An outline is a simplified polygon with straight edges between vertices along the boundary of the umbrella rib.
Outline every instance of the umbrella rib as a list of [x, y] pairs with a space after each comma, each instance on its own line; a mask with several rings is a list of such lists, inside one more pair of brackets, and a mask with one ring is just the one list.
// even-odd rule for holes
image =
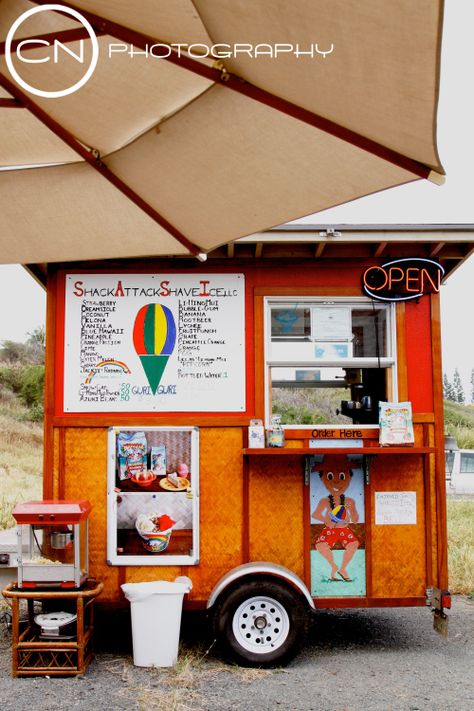
[[59, 138], [71, 148], [86, 162], [119, 190], [132, 202], [168, 232], [194, 256], [198, 256], [203, 251], [193, 243], [119, 177], [114, 173], [101, 161], [98, 153], [88, 148], [72, 135], [67, 129], [54, 119], [2, 73], [0, 71], [0, 85], [18, 101]]
[[[172, 51], [170, 55], [161, 58], [181, 67], [272, 108], [340, 139], [399, 167], [421, 178], [428, 178], [433, 168], [424, 164], [361, 134], [345, 127], [333, 121], [264, 90], [227, 71], [208, 66], [186, 55]], [[131, 29], [93, 13], [84, 10], [68, 2], [68, 7], [77, 10], [97, 30], [144, 50], [152, 44], [156, 43], [157, 39]], [[47, 5], [50, 0], [31, 0], [37, 5]], [[172, 46], [168, 43], [162, 42], [168, 46]]]
[[0, 108], [24, 108], [22, 104], [20, 102], [13, 98], [0, 98]]

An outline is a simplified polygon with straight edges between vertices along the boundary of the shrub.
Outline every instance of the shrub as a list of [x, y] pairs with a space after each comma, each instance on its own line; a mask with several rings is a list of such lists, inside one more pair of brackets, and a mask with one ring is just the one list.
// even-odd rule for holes
[[0, 366], [0, 384], [14, 393], [19, 394], [21, 390], [23, 379], [23, 367], [20, 365], [6, 365], [4, 366]]
[[20, 343], [9, 340], [6, 340], [1, 343], [0, 352], [0, 360], [9, 363], [25, 363], [28, 358], [28, 346], [24, 343]]
[[41, 406], [43, 402], [44, 384], [44, 366], [40, 365], [32, 365], [24, 368], [22, 376], [22, 384], [20, 390], [20, 398], [27, 407]]
[[10, 404], [16, 402], [16, 395], [11, 389], [7, 387], [0, 381], [0, 403], [5, 404]]
[[25, 411], [24, 415], [21, 418], [22, 421], [33, 422], [38, 423], [43, 421], [44, 415], [44, 405], [37, 403], [35, 403]]
[[[40, 421], [43, 417], [44, 365], [25, 365], [8, 365], [0, 366], [0, 401], [3, 407], [11, 407], [17, 402], [20, 416], [19, 419], [33, 421]], [[25, 413], [21, 412], [23, 405], [28, 409]]]

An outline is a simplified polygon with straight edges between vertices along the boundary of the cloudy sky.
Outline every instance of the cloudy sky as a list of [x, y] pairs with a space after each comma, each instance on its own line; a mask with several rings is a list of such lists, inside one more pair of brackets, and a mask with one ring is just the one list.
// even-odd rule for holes
[[[474, 224], [474, 192], [473, 179], [474, 149], [474, 91], [471, 72], [474, 65], [474, 44], [472, 40], [472, 29], [474, 25], [474, 3], [446, 2], [442, 50], [441, 79], [438, 121], [438, 144], [440, 157], [447, 174], [446, 182], [441, 188], [426, 181], [419, 181], [358, 200], [331, 210], [327, 210], [304, 220], [322, 223], [395, 223]], [[459, 367], [466, 387], [474, 364], [474, 328], [466, 325], [466, 315], [472, 301], [472, 290], [474, 282], [474, 254], [449, 280], [441, 292], [444, 370], [451, 376], [455, 367]]]
[[[304, 221], [319, 223], [355, 223], [441, 223], [445, 224], [474, 223], [474, 196], [472, 170], [474, 154], [474, 140], [471, 133], [474, 122], [474, 92], [472, 80], [472, 68], [474, 64], [474, 44], [471, 37], [474, 24], [474, 3], [447, 2], [445, 12], [441, 83], [438, 123], [438, 143], [441, 160], [447, 173], [446, 185], [438, 187], [424, 180], [361, 199], [340, 207], [322, 212]], [[474, 366], [474, 329], [466, 326], [466, 311], [472, 302], [472, 286], [474, 282], [474, 256], [459, 269], [442, 289], [443, 343], [444, 368], [450, 376], [454, 368], [458, 366], [466, 382]], [[0, 266], [0, 339], [23, 340], [26, 334], [45, 321], [45, 294], [19, 266]]]

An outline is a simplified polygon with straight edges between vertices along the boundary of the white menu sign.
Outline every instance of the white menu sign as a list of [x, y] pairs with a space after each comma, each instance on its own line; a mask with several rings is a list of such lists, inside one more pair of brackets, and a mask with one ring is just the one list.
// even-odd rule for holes
[[397, 525], [416, 524], [417, 520], [416, 507], [416, 492], [375, 492], [375, 521], [376, 525]]
[[244, 278], [242, 274], [95, 274], [66, 274], [65, 292], [65, 345], [64, 412], [240, 412], [245, 410], [245, 359]]

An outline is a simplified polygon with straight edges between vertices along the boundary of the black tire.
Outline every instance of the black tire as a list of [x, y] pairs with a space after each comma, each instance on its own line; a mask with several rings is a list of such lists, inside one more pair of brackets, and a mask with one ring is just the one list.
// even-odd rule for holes
[[305, 599], [289, 586], [273, 578], [263, 578], [257, 579], [245, 580], [222, 593], [214, 613], [214, 628], [217, 640], [226, 657], [244, 666], [256, 666], [263, 667], [280, 666], [292, 659], [305, 643], [309, 622], [309, 609]]

